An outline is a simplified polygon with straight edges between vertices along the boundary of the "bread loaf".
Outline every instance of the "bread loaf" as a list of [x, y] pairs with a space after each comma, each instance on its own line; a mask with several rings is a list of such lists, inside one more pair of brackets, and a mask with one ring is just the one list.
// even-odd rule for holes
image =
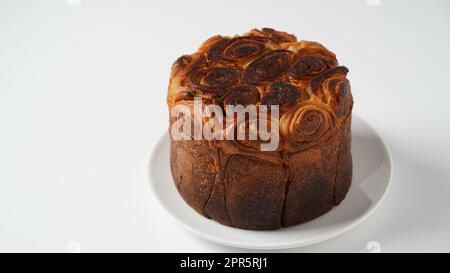
[[[279, 127], [279, 146], [273, 151], [262, 151], [257, 144], [262, 140], [216, 140], [194, 139], [191, 134], [186, 140], [171, 140], [170, 163], [174, 182], [183, 200], [200, 214], [229, 226], [246, 229], [265, 230], [294, 225], [308, 221], [325, 213], [344, 199], [349, 189], [352, 177], [351, 134], [351, 115], [353, 103], [349, 82], [346, 77], [349, 69], [339, 65], [335, 55], [318, 42], [300, 41], [293, 35], [267, 28], [253, 30], [240, 36], [229, 37], [215, 36], [209, 39], [193, 54], [180, 57], [172, 66], [167, 99], [169, 110], [181, 104], [194, 112], [194, 97], [201, 97], [203, 105], [218, 105], [224, 109], [225, 105], [279, 105], [279, 117], [276, 121]], [[170, 126], [176, 122], [176, 118], [170, 117]], [[236, 130], [236, 126], [223, 130]]]

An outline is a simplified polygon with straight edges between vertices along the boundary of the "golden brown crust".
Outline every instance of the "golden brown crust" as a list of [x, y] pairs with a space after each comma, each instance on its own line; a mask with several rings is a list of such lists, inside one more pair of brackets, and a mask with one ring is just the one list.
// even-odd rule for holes
[[[298, 41], [294, 35], [267, 28], [252, 30], [244, 35], [231, 37], [215, 36], [204, 42], [196, 53], [178, 58], [173, 64], [167, 98], [169, 109], [180, 104], [192, 107], [193, 97], [200, 96], [205, 104], [234, 105], [280, 105], [280, 118], [271, 122], [277, 122], [280, 129], [280, 145], [276, 151], [259, 151], [259, 141], [234, 140], [212, 141], [199, 140], [171, 141], [171, 167], [174, 180], [181, 195], [187, 203], [200, 213], [226, 225], [248, 229], [273, 229], [305, 222], [321, 215], [343, 200], [350, 187], [352, 176], [351, 139], [351, 114], [353, 103], [349, 82], [346, 76], [349, 69], [339, 65], [335, 55], [318, 42]], [[236, 126], [223, 129], [224, 133], [237, 130]]]

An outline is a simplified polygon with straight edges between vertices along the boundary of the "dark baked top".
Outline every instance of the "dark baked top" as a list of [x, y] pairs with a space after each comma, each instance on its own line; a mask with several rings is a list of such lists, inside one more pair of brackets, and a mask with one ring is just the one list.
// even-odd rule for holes
[[244, 35], [231, 37], [215, 36], [207, 40], [194, 54], [182, 56], [173, 64], [168, 94], [169, 109], [178, 103], [189, 103], [196, 96], [200, 96], [205, 103], [224, 105], [230, 104], [279, 105], [280, 111], [279, 126], [283, 144], [280, 149], [295, 150], [301, 149], [302, 145], [312, 145], [325, 141], [332, 136], [336, 128], [343, 124], [351, 112], [353, 103], [349, 82], [346, 77], [348, 69], [339, 65], [335, 55], [319, 43], [308, 41], [300, 41], [293, 35], [268, 28], [254, 29]]

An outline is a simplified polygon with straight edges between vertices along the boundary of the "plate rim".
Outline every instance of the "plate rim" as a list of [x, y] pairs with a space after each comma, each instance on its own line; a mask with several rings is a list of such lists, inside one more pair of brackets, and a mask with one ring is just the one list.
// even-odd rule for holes
[[204, 233], [186, 223], [171, 213], [161, 198], [157, 193], [155, 180], [153, 182], [152, 168], [155, 158], [154, 154], [156, 150], [161, 144], [168, 133], [164, 132], [159, 138], [151, 152], [150, 161], [150, 165], [148, 171], [150, 186], [152, 195], [154, 196], [165, 213], [167, 215], [175, 222], [199, 237], [220, 245], [242, 249], [265, 250], [272, 250], [289, 249], [299, 247], [303, 247], [319, 243], [341, 235], [351, 230], [362, 223], [373, 214], [384, 201], [391, 187], [394, 169], [391, 151], [389, 147], [379, 133], [372, 125], [355, 113], [352, 113], [352, 118], [357, 118], [372, 130], [379, 140], [386, 152], [389, 172], [386, 188], [381, 196], [374, 206], [366, 211], [357, 219], [346, 226], [339, 229], [327, 232], [316, 238], [299, 242], [294, 242], [291, 244], [265, 245], [246, 245], [237, 243], [225, 239], [221, 239], [216, 236]]

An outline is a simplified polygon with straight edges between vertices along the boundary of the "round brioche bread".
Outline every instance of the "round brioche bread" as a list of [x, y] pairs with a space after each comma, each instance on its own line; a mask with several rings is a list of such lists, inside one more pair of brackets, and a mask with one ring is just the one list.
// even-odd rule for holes
[[[205, 105], [213, 104], [221, 106], [238, 104], [247, 105], [279, 105], [279, 141], [278, 149], [271, 151], [260, 151], [257, 141], [241, 140], [171, 140], [170, 155], [171, 170], [176, 187], [185, 202], [202, 215], [232, 227], [260, 230], [275, 229], [305, 222], [324, 214], [344, 199], [350, 187], [352, 178], [351, 133], [351, 115], [353, 103], [349, 82], [346, 77], [348, 69], [339, 65], [335, 55], [318, 42], [300, 41], [293, 35], [267, 28], [253, 30], [240, 36], [229, 37], [215, 36], [203, 43], [196, 53], [179, 57], [172, 66], [167, 99], [169, 111], [177, 105], [184, 105], [190, 109], [194, 108], [194, 97], [200, 97]], [[170, 126], [176, 121], [170, 118]]]

